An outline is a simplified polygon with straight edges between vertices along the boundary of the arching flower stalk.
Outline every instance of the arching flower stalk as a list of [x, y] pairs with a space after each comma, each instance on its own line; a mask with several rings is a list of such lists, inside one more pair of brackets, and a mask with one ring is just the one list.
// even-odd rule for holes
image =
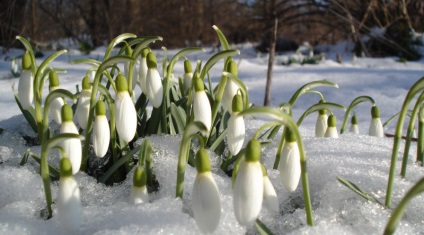
[[109, 146], [110, 140], [110, 130], [108, 121], [106, 115], [106, 109], [105, 105], [103, 101], [99, 100], [96, 105], [96, 115], [93, 126], [93, 146], [95, 154], [98, 157], [104, 157], [107, 152]]
[[228, 147], [230, 151], [231, 154], [234, 155], [238, 154], [242, 147], [244, 142], [245, 136], [245, 125], [243, 116], [238, 115], [243, 109], [243, 102], [242, 97], [240, 94], [236, 94], [233, 99], [232, 108], [232, 113], [228, 121], [227, 133], [227, 137]]
[[[63, 141], [61, 145], [66, 156], [62, 155], [62, 159], [64, 157], [70, 158], [69, 159], [72, 164], [72, 174], [76, 174], [79, 170], [81, 165], [82, 152], [81, 141], [78, 139], [70, 138]], [[73, 121], [73, 117], [72, 108], [68, 104], [64, 104], [61, 111], [62, 117], [62, 122], [60, 126], [60, 133], [79, 134], [78, 130]]]
[[380, 118], [380, 111], [378, 107], [377, 106], [373, 106], [371, 109], [371, 113], [372, 117], [369, 129], [369, 135], [372, 136], [380, 137], [384, 137], [384, 131]]
[[354, 114], [351, 119], [351, 124], [350, 129], [349, 131], [354, 134], [359, 134], [359, 130], [357, 116]]
[[195, 91], [193, 101], [193, 103], [194, 121], [198, 121], [204, 124], [207, 130], [207, 133], [201, 133], [206, 136], [210, 131], [211, 130], [212, 120], [211, 106], [208, 98], [205, 91], [204, 90], [204, 85], [203, 81], [199, 78], [198, 73], [195, 73], [193, 77]]
[[330, 115], [328, 118], [327, 124], [328, 126], [326, 131], [324, 137], [334, 138], [338, 138], [338, 133], [336, 125], [337, 121], [336, 116], [334, 115]]
[[320, 109], [319, 112], [316, 123], [315, 130], [315, 136], [318, 137], [324, 137], [326, 131], [328, 126], [327, 123], [328, 118], [327, 111], [326, 109]]
[[148, 203], [149, 202], [149, 198], [147, 190], [146, 183], [147, 179], [146, 172], [143, 166], [137, 165], [134, 171], [133, 182], [133, 186], [129, 199], [129, 203], [134, 204]]
[[90, 106], [91, 90], [90, 83], [90, 79], [87, 75], [83, 78], [82, 85], [82, 90], [80, 94], [79, 95], [77, 107], [75, 112], [76, 112], [77, 121], [79, 125], [82, 129], [86, 129], [89, 113]]
[[[228, 112], [232, 113], [232, 102], [233, 98], [237, 93], [239, 87], [235, 82], [230, 79], [227, 79], [227, 80], [223, 96], [224, 109], [225, 108]], [[229, 61], [226, 67], [226, 71], [236, 76], [238, 76], [238, 70], [237, 65], [235, 61], [231, 60], [232, 61]]]
[[252, 138], [247, 145], [245, 157], [241, 160], [234, 185], [233, 196], [233, 203], [235, 216], [240, 225], [245, 226], [252, 225], [259, 215], [262, 206], [264, 191], [264, 186], [262, 169], [260, 164], [261, 146], [258, 140]]
[[151, 102], [153, 107], [158, 108], [161, 106], [163, 98], [163, 89], [162, 80], [159, 74], [157, 67], [156, 56], [151, 52], [149, 52], [147, 56], [147, 64], [148, 68], [146, 78], [146, 94], [147, 96]]
[[285, 128], [285, 137], [284, 135], [285, 140], [280, 157], [280, 162], [278, 167], [280, 174], [280, 178], [286, 190], [290, 192], [294, 192], [298, 185], [300, 179], [301, 173], [300, 156], [299, 149], [296, 138], [292, 132], [289, 128]]
[[34, 96], [33, 86], [34, 80], [34, 75], [32, 74], [31, 65], [31, 58], [29, 52], [26, 52], [23, 57], [22, 60], [22, 72], [20, 76], [18, 87], [19, 100], [20, 100], [22, 107], [24, 110], [28, 110], [31, 106], [33, 102]]
[[122, 74], [118, 74], [116, 79], [116, 83], [117, 93], [116, 92], [114, 107], [116, 123], [116, 128], [120, 138], [126, 142], [130, 142], [134, 137], [136, 132], [137, 126], [137, 116], [136, 112], [135, 107], [130, 96], [128, 92], [128, 86], [126, 78]]
[[148, 67], [147, 64], [147, 58], [146, 60], [147, 55], [150, 51], [150, 49], [148, 48], [146, 48], [142, 50], [141, 54], [141, 58], [139, 68], [139, 77], [138, 82], [141, 89], [144, 94], [147, 95], [147, 87], [146, 83]]
[[[62, 97], [58, 97], [51, 101], [49, 111], [49, 115], [56, 123], [60, 125], [62, 122], [61, 111], [64, 104], [64, 101]], [[57, 73], [55, 71], [51, 71], [49, 74], [49, 91], [51, 92], [57, 89], [59, 89], [59, 81]]]
[[[126, 78], [129, 78], [131, 72], [131, 77], [133, 78], [131, 83], [132, 87], [132, 91], [133, 91], [137, 83], [139, 74], [135, 65], [132, 67], [133, 69], [134, 70], [130, 71], [130, 61], [126, 61], [124, 64], [124, 73]], [[127, 56], [131, 56], [132, 54], [132, 50], [130, 46], [126, 44], [125, 49], [125, 53]]]
[[187, 94], [191, 87], [192, 79], [193, 75], [192, 66], [191, 62], [187, 59], [184, 62], [184, 74], [183, 78], [184, 86], [184, 93]]
[[277, 195], [275, 190], [267, 174], [267, 171], [264, 165], [262, 164], [261, 163], [263, 176], [264, 188], [264, 192], [263, 199], [265, 207], [269, 210], [275, 212], [279, 212], [279, 204]]
[[69, 232], [77, 232], [80, 227], [81, 223], [81, 206], [80, 191], [78, 186], [72, 175], [72, 165], [70, 161], [67, 157], [63, 157], [60, 162], [60, 176], [59, 185], [58, 200], [57, 204], [59, 220], [64, 228]]
[[200, 148], [196, 155], [196, 166], [197, 172], [192, 192], [192, 207], [195, 221], [197, 225], [202, 232], [206, 234], [213, 233], [216, 229], [219, 224], [220, 219], [221, 215], [221, 207], [220, 196], [218, 188], [212, 176], [210, 163], [209, 156], [207, 152], [204, 148]]

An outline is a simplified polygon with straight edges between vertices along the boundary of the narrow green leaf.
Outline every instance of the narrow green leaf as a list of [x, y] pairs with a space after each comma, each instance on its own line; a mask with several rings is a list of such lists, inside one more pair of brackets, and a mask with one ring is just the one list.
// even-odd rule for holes
[[[49, 164], [48, 163], [49, 173], [52, 177], [53, 177], [57, 179], [60, 177], [60, 171], [56, 168]], [[37, 163], [41, 164], [41, 159], [37, 156], [35, 154], [29, 153], [29, 157], [30, 155]]]
[[129, 33], [125, 33], [118, 36], [114, 39], [112, 41], [108, 46], [108, 47], [105, 53], [103, 61], [105, 61], [110, 58], [109, 57], [112, 51], [112, 50], [116, 45], [129, 38], [134, 38], [137, 36], [134, 34]]
[[214, 30], [215, 30], [220, 41], [221, 45], [223, 49], [224, 50], [228, 50], [230, 49], [229, 46], [228, 42], [225, 36], [221, 31], [216, 25], [214, 25], [212, 26]]
[[141, 51], [151, 43], [153, 43], [158, 40], [161, 41], [163, 40], [163, 38], [159, 36], [152, 36], [150, 37], [146, 37], [141, 40], [137, 45], [133, 51], [132, 56], [133, 58], [137, 58], [140, 55]]
[[227, 133], [227, 129], [226, 129], [217, 137], [219, 138], [216, 138], [214, 142], [211, 146], [210, 149], [211, 151], [215, 151], [218, 146], [223, 142], [225, 137], [226, 137]]
[[336, 177], [338, 181], [348, 188], [350, 189], [357, 194], [367, 200], [370, 201], [377, 203], [383, 206], [384, 206], [384, 204], [380, 202], [374, 197], [366, 192], [350, 181], [345, 179], [341, 177]]
[[99, 67], [101, 63], [102, 62], [89, 58], [84, 58], [80, 59], [76, 59], [71, 61], [71, 64], [78, 64], [83, 63], [92, 65], [96, 67]]
[[258, 218], [257, 220], [256, 218], [255, 225], [258, 231], [261, 235], [273, 235], [273, 234], [269, 228]]
[[213, 66], [217, 62], [222, 59], [236, 54], [240, 54], [241, 53], [237, 50], [224, 50], [226, 51], [222, 51], [214, 55], [207, 61], [202, 70], [200, 76], [200, 77], [203, 81], [206, 75]]
[[15, 93], [14, 96], [19, 108], [24, 116], [28, 123], [31, 127], [33, 129], [34, 133], [38, 133], [38, 131], [35, 114], [35, 109], [31, 106], [28, 110], [24, 110], [22, 107], [17, 93]]
[[185, 110], [180, 107], [178, 107], [173, 103], [172, 102], [170, 107], [171, 109], [171, 113], [172, 117], [174, 120], [177, 128], [176, 132], [178, 133], [182, 133], [184, 131], [185, 127], [186, 119], [186, 115], [184, 111]]
[[20, 161], [20, 166], [22, 166], [26, 164], [28, 160], [30, 152], [30, 149], [27, 149], [27, 150], [23, 156], [21, 162]]

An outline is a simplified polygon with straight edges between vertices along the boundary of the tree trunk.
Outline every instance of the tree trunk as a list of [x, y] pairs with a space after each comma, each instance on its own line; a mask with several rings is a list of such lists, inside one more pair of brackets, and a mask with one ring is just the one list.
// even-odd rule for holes
[[274, 23], [271, 38], [269, 52], [268, 66], [267, 75], [267, 80], [265, 94], [264, 102], [264, 106], [268, 106], [270, 103], [271, 97], [271, 93], [272, 73], [274, 60], [276, 43], [277, 36], [278, 20], [277, 16], [275, 14], [274, 17]]

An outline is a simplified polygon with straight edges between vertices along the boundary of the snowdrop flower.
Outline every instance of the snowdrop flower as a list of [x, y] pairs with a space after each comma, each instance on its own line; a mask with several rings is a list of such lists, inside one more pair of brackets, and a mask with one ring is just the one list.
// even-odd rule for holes
[[211, 233], [215, 231], [219, 223], [221, 215], [221, 209], [220, 194], [217, 186], [212, 176], [210, 163], [209, 156], [207, 152], [203, 147], [196, 153], [196, 166], [197, 172], [194, 184], [193, 183], [192, 200], [192, 206], [194, 218], [199, 229], [204, 233]]
[[184, 63], [184, 85], [185, 93], [187, 93], [191, 87], [192, 79], [193, 75], [191, 62], [189, 60], [185, 60]]
[[26, 52], [23, 57], [22, 60], [22, 73], [21, 73], [18, 85], [18, 90], [19, 98], [21, 105], [24, 110], [28, 110], [31, 106], [33, 101], [34, 96], [33, 91], [33, 84], [34, 78], [31, 69], [31, 60], [30, 56], [28, 52]]
[[[63, 98], [59, 97], [57, 97], [51, 101], [49, 109], [49, 114], [53, 119], [56, 123], [60, 125], [62, 122], [61, 111], [64, 104], [64, 102]], [[52, 70], [49, 74], [49, 88], [50, 92], [51, 92], [59, 88], [59, 80], [56, 72]]]
[[240, 94], [236, 94], [233, 99], [232, 112], [232, 113], [228, 121], [227, 133], [227, 137], [228, 147], [232, 155], [234, 155], [238, 154], [242, 147], [244, 142], [245, 134], [245, 125], [243, 117], [239, 115], [239, 112], [241, 112], [243, 108], [243, 102], [242, 98]]
[[294, 192], [298, 185], [300, 178], [301, 174], [300, 155], [298, 146], [297, 141], [291, 130], [289, 128], [285, 128], [285, 142], [280, 155], [279, 170], [280, 174], [280, 178], [282, 182], [285, 189], [290, 192]]
[[264, 187], [264, 191], [263, 200], [265, 205], [268, 210], [275, 212], [279, 212], [279, 204], [277, 195], [275, 190], [267, 174], [267, 172], [265, 166], [262, 164], [261, 163], [263, 176]]
[[108, 122], [106, 115], [106, 109], [105, 105], [103, 101], [99, 100], [96, 105], [96, 116], [94, 121], [93, 130], [93, 145], [94, 151], [97, 157], [104, 157], [108, 149], [110, 140], [110, 130]]
[[319, 110], [319, 112], [316, 123], [315, 130], [315, 136], [318, 137], [324, 137], [325, 133], [327, 129], [327, 119], [328, 121], [327, 110], [325, 109], [321, 109], [323, 110]]
[[90, 103], [91, 96], [90, 79], [87, 75], [83, 78], [82, 85], [82, 90], [80, 94], [79, 94], [77, 107], [75, 113], [76, 111], [76, 115], [79, 126], [83, 129], [86, 129], [89, 115]]
[[243, 226], [247, 226], [252, 225], [259, 215], [262, 206], [264, 191], [264, 187], [263, 176], [260, 161], [261, 147], [259, 141], [252, 139], [247, 145], [246, 150], [246, 154], [239, 164], [239, 168], [234, 185], [233, 196], [233, 203], [235, 215], [238, 222]]
[[373, 106], [371, 109], [372, 120], [371, 121], [369, 129], [369, 135], [372, 136], [380, 137], [384, 137], [384, 132], [382, 124], [380, 118], [380, 111], [378, 107], [377, 106]]
[[[63, 141], [61, 145], [66, 155], [61, 157], [68, 157], [72, 165], [72, 174], [76, 174], [79, 170], [81, 165], [82, 152], [81, 141], [75, 138], [71, 138]], [[64, 104], [61, 111], [62, 117], [62, 122], [60, 126], [60, 133], [64, 133], [79, 134], [78, 130], [73, 121], [73, 117], [72, 108], [68, 104]]]
[[79, 229], [81, 222], [81, 206], [80, 191], [78, 186], [72, 175], [72, 165], [70, 161], [67, 157], [63, 157], [60, 162], [60, 170], [59, 189], [57, 203], [58, 216], [59, 220], [64, 228], [70, 232], [75, 232]]
[[[18, 77], [20, 76], [20, 73], [18, 65], [16, 62], [16, 58], [14, 56], [11, 62], [11, 72], [13, 76]], [[30, 64], [29, 67], [31, 66]]]
[[326, 131], [324, 137], [337, 138], [338, 138], [338, 134], [336, 126], [336, 120], [337, 122], [336, 116], [332, 115], [330, 115], [327, 121], [327, 124], [328, 126]]
[[142, 166], [138, 165], [135, 169], [133, 179], [133, 186], [131, 194], [130, 193], [129, 203], [134, 204], [148, 203], [149, 202], [149, 198], [146, 185], [147, 178], [145, 170]]
[[134, 137], [136, 132], [137, 126], [137, 116], [136, 112], [135, 107], [130, 96], [128, 92], [128, 86], [126, 78], [122, 74], [118, 74], [116, 80], [116, 84], [117, 92], [115, 97], [114, 110], [115, 117], [116, 121], [116, 128], [120, 138], [126, 142], [130, 142]]
[[[194, 85], [195, 89], [194, 97], [193, 99], [193, 103], [194, 121], [198, 121], [202, 122], [205, 126], [208, 133], [211, 129], [212, 121], [212, 115], [210, 103], [206, 93], [204, 90], [204, 85], [203, 81], [199, 78], [197, 73], [195, 73], [193, 79], [195, 83]], [[205, 134], [206, 136], [206, 133], [202, 133]]]
[[[232, 100], [234, 96], [235, 95], [236, 95], [239, 88], [239, 86], [234, 82], [230, 79], [227, 79], [227, 80], [224, 92], [223, 97], [224, 108], [229, 112], [231, 113], [232, 111]], [[226, 67], [226, 71], [233, 74], [237, 76], [238, 74], [237, 63], [231, 60], [227, 65]]]
[[142, 91], [146, 96], [147, 94], [147, 89], [146, 80], [148, 68], [147, 63], [147, 58], [146, 60], [147, 54], [148, 54], [150, 49], [148, 48], [146, 48], [142, 50], [141, 54], [141, 58], [139, 68], [139, 79], [138, 81]]
[[356, 115], [353, 115], [351, 119], [351, 123], [350, 132], [354, 134], [359, 134], [358, 120], [357, 119]]
[[150, 101], [152, 102], [152, 106], [156, 108], [160, 107], [162, 103], [163, 97], [163, 89], [162, 80], [160, 76], [157, 68], [156, 57], [152, 52], [149, 52], [147, 56], [147, 64], [148, 68], [146, 78], [146, 94]]

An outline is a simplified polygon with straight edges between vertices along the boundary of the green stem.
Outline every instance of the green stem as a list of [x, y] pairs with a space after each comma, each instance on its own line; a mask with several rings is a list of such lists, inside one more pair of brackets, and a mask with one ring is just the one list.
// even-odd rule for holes
[[385, 235], [389, 235], [394, 234], [396, 228], [404, 214], [408, 204], [411, 200], [419, 194], [423, 193], [424, 191], [424, 178], [423, 178], [417, 182], [406, 194], [402, 199], [399, 204], [394, 210], [392, 213], [390, 218], [386, 226], [383, 234]]
[[424, 106], [422, 103], [420, 106], [420, 112], [419, 116], [420, 116], [418, 123], [418, 129], [417, 148], [417, 156], [416, 161], [421, 162], [421, 166], [423, 166], [424, 147], [424, 116], [423, 118], [424, 112]]
[[367, 96], [359, 96], [352, 101], [347, 110], [345, 113], [344, 119], [342, 123], [342, 125], [340, 129], [340, 134], [343, 134], [347, 123], [347, 120], [349, 116], [350, 112], [354, 107], [360, 103], [367, 101], [368, 101], [374, 106], [375, 106], [375, 102], [371, 97]]
[[394, 176], [395, 174], [397, 157], [399, 145], [402, 135], [402, 130], [406, 115], [408, 110], [407, 110], [412, 99], [416, 94], [424, 89], [424, 77], [423, 77], [415, 83], [411, 88], [408, 93], [404, 101], [398, 120], [394, 137], [394, 145], [393, 143], [391, 162], [387, 187], [385, 203], [386, 207], [390, 208], [394, 181]]

